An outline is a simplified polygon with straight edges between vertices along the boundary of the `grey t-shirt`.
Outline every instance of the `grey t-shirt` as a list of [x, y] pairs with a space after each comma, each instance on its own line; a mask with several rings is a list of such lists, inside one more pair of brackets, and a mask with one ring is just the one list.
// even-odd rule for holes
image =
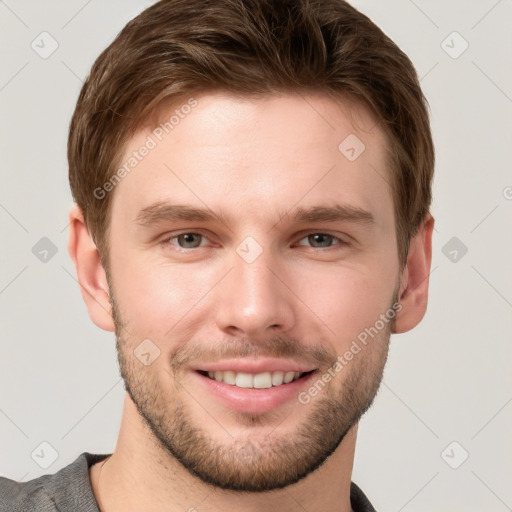
[[[90, 466], [106, 458], [110, 454], [92, 454], [85, 451], [72, 463], [51, 475], [45, 475], [23, 483], [18, 483], [10, 479], [0, 477], [0, 512], [100, 512], [90, 484], [89, 473]], [[365, 495], [357, 485], [352, 482], [350, 500], [354, 512], [375, 512], [375, 510]]]

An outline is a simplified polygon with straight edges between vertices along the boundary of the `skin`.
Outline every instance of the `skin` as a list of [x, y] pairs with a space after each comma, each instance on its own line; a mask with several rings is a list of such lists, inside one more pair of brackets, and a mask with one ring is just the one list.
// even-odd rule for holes
[[[199, 104], [115, 187], [112, 206], [110, 269], [109, 280], [78, 207], [72, 208], [69, 248], [91, 319], [102, 329], [116, 332], [121, 369], [127, 389], [117, 447], [110, 459], [89, 469], [93, 491], [102, 510], [110, 512], [140, 510], [254, 511], [263, 509], [323, 511], [330, 510], [350, 511], [350, 487], [358, 420], [371, 403], [381, 380], [391, 333], [407, 332], [420, 322], [427, 307], [433, 221], [429, 214], [411, 242], [406, 266], [401, 272], [398, 258], [389, 171], [386, 167], [387, 138], [363, 106], [318, 95], [278, 95], [257, 99], [237, 98], [221, 92], [195, 96]], [[233, 411], [202, 387], [194, 370], [205, 362], [228, 356], [252, 359], [267, 355], [301, 361], [317, 369], [317, 381], [358, 336], [393, 305], [397, 298], [401, 306], [395, 316], [307, 405], [293, 399], [266, 413], [252, 414]], [[144, 228], [135, 221], [139, 211], [158, 200], [222, 212], [224, 220], [152, 222]], [[371, 213], [373, 223], [344, 220], [293, 223], [292, 215], [298, 207], [331, 206], [339, 202]], [[350, 133], [364, 141], [366, 150], [352, 163], [337, 148]], [[133, 352], [143, 339], [150, 339], [161, 353], [149, 366], [142, 365]], [[263, 250], [257, 259], [249, 264], [235, 250], [250, 235]], [[143, 144], [152, 129], [145, 127], [128, 142], [126, 157]], [[177, 234], [199, 233], [200, 247], [182, 249]], [[183, 458], [199, 455], [198, 476], [177, 460], [172, 446]], [[221, 488], [218, 482], [228, 482], [254, 486], [251, 493]], [[299, 480], [292, 483], [293, 467], [305, 468]], [[282, 486], [266, 492], [255, 492], [265, 484], [269, 490], [279, 480]], [[218, 480], [217, 486], [205, 483], [206, 472]], [[335, 238], [310, 238], [314, 233], [325, 233]], [[207, 445], [213, 449], [207, 458], [202, 450]], [[179, 436], [193, 429], [197, 437]]]

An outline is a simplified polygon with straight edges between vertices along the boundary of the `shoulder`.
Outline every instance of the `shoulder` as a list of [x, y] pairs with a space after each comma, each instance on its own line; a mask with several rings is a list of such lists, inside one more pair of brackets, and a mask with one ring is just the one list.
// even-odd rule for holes
[[52, 498], [45, 489], [42, 477], [26, 482], [20, 483], [0, 476], [0, 512], [21, 512], [31, 510], [37, 510], [43, 512], [56, 511], [55, 503]]
[[96, 455], [84, 452], [77, 459], [54, 474], [41, 476], [26, 482], [17, 482], [8, 478], [0, 477], [0, 512], [25, 512], [29, 511], [48, 512], [82, 511], [98, 512], [90, 484], [88, 471], [90, 466], [106, 457], [108, 455]]
[[354, 512], [377, 512], [373, 506], [367, 497], [361, 489], [353, 482], [351, 482], [350, 495], [351, 505]]

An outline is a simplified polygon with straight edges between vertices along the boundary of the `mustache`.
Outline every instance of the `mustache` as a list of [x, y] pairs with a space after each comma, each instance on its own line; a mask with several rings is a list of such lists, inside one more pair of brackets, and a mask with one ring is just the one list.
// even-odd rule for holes
[[308, 345], [292, 337], [275, 336], [271, 338], [256, 341], [248, 338], [230, 338], [213, 344], [209, 342], [203, 344], [197, 343], [190, 346], [186, 345], [177, 348], [170, 353], [170, 365], [173, 371], [177, 373], [184, 368], [198, 362], [214, 362], [224, 359], [251, 358], [260, 358], [267, 357], [287, 359], [292, 359], [300, 363], [311, 364], [318, 368], [327, 368], [333, 365], [337, 359], [337, 352], [325, 344]]

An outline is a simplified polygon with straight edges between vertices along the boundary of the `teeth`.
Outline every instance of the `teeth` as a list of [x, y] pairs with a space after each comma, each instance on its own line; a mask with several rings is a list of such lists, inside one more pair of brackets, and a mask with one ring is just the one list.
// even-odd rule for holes
[[266, 372], [264, 373], [258, 374], [253, 377], [253, 384], [254, 388], [263, 389], [272, 387], [272, 379], [271, 374], [270, 372]]
[[281, 371], [277, 371], [272, 373], [272, 385], [275, 386], [279, 385], [283, 383], [284, 374], [285, 373]]
[[297, 379], [301, 376], [301, 372], [285, 372], [281, 371], [269, 372], [265, 372], [257, 374], [252, 374], [243, 372], [223, 371], [209, 371], [208, 375], [211, 379], [231, 385], [244, 388], [252, 388], [263, 389], [277, 386], [289, 383]]
[[294, 380], [295, 376], [295, 373], [293, 372], [289, 372], [285, 373], [283, 381], [285, 382], [283, 383], [288, 383]]
[[227, 371], [223, 372], [219, 372], [219, 373], [223, 373], [223, 379], [222, 379], [226, 384], [235, 385], [236, 383], [236, 376], [235, 372], [231, 371]]
[[240, 372], [236, 374], [235, 384], [237, 387], [250, 388], [254, 387], [253, 384], [253, 379], [252, 375], [247, 373]]

